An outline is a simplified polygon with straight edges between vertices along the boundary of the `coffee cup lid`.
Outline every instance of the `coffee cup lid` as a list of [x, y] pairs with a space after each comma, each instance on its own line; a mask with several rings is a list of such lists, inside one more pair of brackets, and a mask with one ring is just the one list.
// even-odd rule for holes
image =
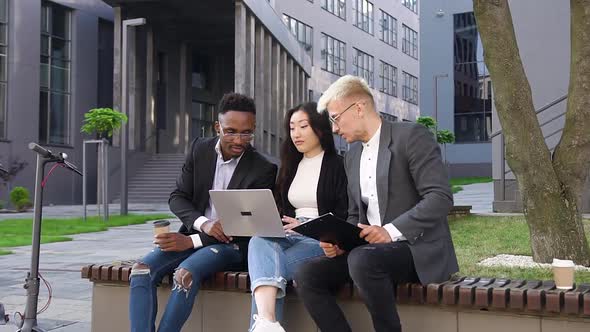
[[552, 266], [557, 267], [574, 267], [575, 265], [573, 261], [571, 260], [562, 260], [554, 258], [552, 264]]
[[156, 220], [158, 221], [154, 221], [153, 224], [154, 227], [163, 227], [171, 225], [169, 224], [171, 223], [167, 220]]

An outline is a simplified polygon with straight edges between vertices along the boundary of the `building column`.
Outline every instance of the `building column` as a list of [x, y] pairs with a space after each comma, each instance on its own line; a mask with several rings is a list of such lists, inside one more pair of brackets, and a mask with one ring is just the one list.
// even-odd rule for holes
[[288, 88], [287, 67], [287, 53], [284, 49], [280, 48], [280, 55], [279, 74], [280, 78], [279, 85], [279, 105], [278, 109], [279, 115], [279, 127], [281, 130], [279, 136], [279, 144], [282, 144], [283, 139], [289, 139], [288, 133], [282, 132], [283, 123], [287, 109]]
[[294, 82], [293, 75], [293, 61], [291, 57], [287, 56], [286, 69], [286, 75], [287, 85], [286, 92], [287, 96], [286, 101], [286, 105], [285, 110], [292, 108], [294, 105], [294, 87], [293, 80]]
[[234, 91], [238, 93], [247, 94], [247, 79], [248, 74], [246, 69], [248, 60], [247, 57], [247, 10], [242, 2], [235, 2], [235, 30], [234, 34], [235, 38], [234, 43], [235, 43], [234, 58], [235, 69], [234, 78]]
[[264, 44], [264, 60], [262, 69], [264, 73], [264, 105], [262, 110], [264, 117], [264, 129], [266, 132], [264, 150], [268, 155], [272, 154], [272, 138], [275, 131], [272, 125], [272, 113], [275, 112], [272, 103], [273, 99], [272, 88], [272, 82], [273, 78], [272, 73], [272, 43], [273, 37], [263, 28], [265, 41]]
[[258, 24], [257, 23], [255, 30], [255, 43], [256, 47], [255, 58], [255, 93], [254, 98], [257, 111], [256, 114], [256, 137], [255, 144], [257, 149], [264, 152], [265, 142], [265, 133], [264, 129], [266, 128], [264, 112], [265, 112], [265, 102], [266, 98], [265, 93], [265, 86], [267, 82], [265, 80], [264, 65], [266, 60], [265, 44], [266, 41], [264, 27]]
[[272, 70], [271, 74], [272, 78], [272, 95], [271, 118], [271, 129], [274, 134], [271, 138], [271, 154], [279, 157], [280, 147], [280, 137], [282, 129], [282, 124], [279, 119], [279, 115], [282, 111], [280, 105], [281, 96], [280, 91], [281, 74], [280, 67], [280, 59], [281, 55], [280, 50], [280, 45], [275, 41], [272, 42]]
[[156, 134], [155, 121], [155, 57], [154, 36], [152, 26], [148, 24], [147, 28], [146, 39], [146, 98], [145, 102], [146, 106], [146, 119], [145, 123], [146, 129], [146, 152], [151, 153], [156, 153], [156, 141], [155, 134]]
[[[113, 7], [114, 15], [114, 38], [113, 36], [114, 44], [113, 51], [114, 55], [113, 68], [113, 108], [118, 111], [122, 111], [122, 103], [121, 105], [122, 97], [122, 70], [121, 66], [122, 56], [122, 11], [121, 7]], [[120, 146], [120, 131], [119, 134], [113, 136], [113, 146]]]
[[138, 107], [137, 102], [137, 81], [136, 76], [138, 51], [137, 50], [137, 27], [128, 28], [128, 37], [127, 41], [128, 53], [128, 96], [127, 100], [128, 106], [128, 144], [129, 150], [135, 150], [137, 147], [138, 126], [138, 117], [137, 111]]
[[188, 73], [189, 63], [188, 54], [189, 50], [187, 42], [181, 42], [179, 58], [180, 58], [179, 83], [179, 134], [179, 152], [186, 153], [188, 148], [188, 139], [189, 141], [188, 127], [187, 96], [188, 96], [187, 89], [189, 88], [187, 83], [190, 73]]

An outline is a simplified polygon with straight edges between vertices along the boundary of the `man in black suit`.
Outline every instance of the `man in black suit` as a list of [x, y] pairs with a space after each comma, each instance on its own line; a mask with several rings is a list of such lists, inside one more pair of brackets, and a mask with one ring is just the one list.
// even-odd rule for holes
[[402, 282], [420, 282], [425, 284], [447, 280], [452, 273], [459, 270], [447, 220], [447, 216], [453, 201], [447, 174], [434, 135], [423, 126], [415, 123], [383, 121], [376, 110], [373, 96], [367, 83], [359, 77], [347, 75], [334, 82], [324, 93], [318, 102], [318, 109], [325, 110], [329, 113], [333, 131], [342, 137], [351, 145], [345, 156], [345, 166], [348, 183], [349, 208], [347, 221], [362, 228], [360, 235], [369, 243], [347, 252], [329, 243], [319, 243], [327, 256], [306, 262], [297, 272], [295, 278], [300, 294], [306, 307], [322, 332], [345, 332], [352, 331], [334, 297], [335, 288], [352, 278], [371, 315], [375, 332], [400, 332], [401, 326], [395, 303], [395, 284]]
[[224, 95], [218, 106], [219, 116], [215, 126], [219, 136], [214, 138], [202, 138], [194, 140], [177, 182], [177, 187], [171, 194], [169, 201], [170, 209], [183, 223], [179, 231], [156, 235], [154, 243], [158, 246], [133, 267], [131, 275], [130, 308], [131, 331], [155, 331], [155, 323], [157, 307], [156, 287], [164, 276], [174, 271], [174, 286], [157, 331], [180, 331], [189, 316], [202, 280], [215, 272], [240, 268], [244, 260], [248, 239], [233, 239], [225, 234], [209, 196], [209, 189], [273, 189], [278, 168], [253, 149], [250, 143], [254, 136], [255, 126], [255, 107], [252, 99], [239, 94], [229, 93]]

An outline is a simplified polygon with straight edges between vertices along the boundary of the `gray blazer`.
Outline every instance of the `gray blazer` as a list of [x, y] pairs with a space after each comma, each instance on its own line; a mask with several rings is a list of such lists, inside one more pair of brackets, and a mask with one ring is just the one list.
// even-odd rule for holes
[[[412, 253], [417, 274], [422, 284], [447, 280], [451, 274], [458, 271], [458, 266], [446, 216], [454, 203], [446, 169], [441, 159], [440, 149], [431, 132], [422, 125], [404, 122], [393, 123], [383, 120], [381, 129], [376, 176], [379, 208], [383, 226], [391, 222], [407, 239]], [[363, 148], [360, 141], [352, 144], [345, 156], [345, 166], [348, 180], [349, 209], [347, 222], [354, 224], [360, 223], [368, 224], [366, 213], [367, 206], [361, 201], [360, 180], [359, 176], [361, 152]]]

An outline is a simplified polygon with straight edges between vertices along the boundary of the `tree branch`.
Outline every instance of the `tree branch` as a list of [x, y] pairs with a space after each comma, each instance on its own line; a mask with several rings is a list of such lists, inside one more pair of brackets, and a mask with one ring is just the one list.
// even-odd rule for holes
[[529, 186], [537, 186], [539, 190], [547, 190], [545, 182], [540, 184], [539, 179], [555, 179], [551, 183], [552, 190], [558, 190], [559, 185], [552, 166], [550, 152], [544, 140], [534, 109], [531, 90], [520, 56], [510, 10], [507, 0], [474, 0], [474, 12], [484, 48], [484, 59], [489, 70], [494, 90], [494, 102], [506, 141], [507, 160], [511, 168], [519, 179], [519, 183], [523, 181]]
[[590, 164], [590, 0], [570, 0], [571, 22], [571, 54], [570, 77], [566, 119], [561, 139], [554, 152], [554, 167], [560, 180], [571, 194], [580, 195], [589, 172]]

